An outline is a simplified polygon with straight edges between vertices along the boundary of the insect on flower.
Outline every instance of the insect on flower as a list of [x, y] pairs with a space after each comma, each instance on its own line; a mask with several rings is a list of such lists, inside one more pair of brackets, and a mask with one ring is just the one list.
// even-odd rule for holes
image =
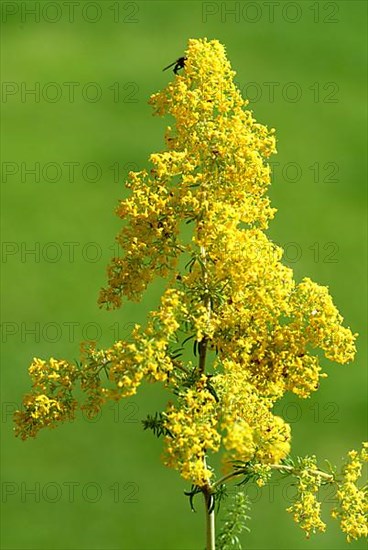
[[163, 69], [163, 71], [164, 71], [174, 66], [173, 72], [178, 75], [178, 71], [183, 68], [184, 68], [185, 62], [187, 59], [187, 57], [181, 57]]

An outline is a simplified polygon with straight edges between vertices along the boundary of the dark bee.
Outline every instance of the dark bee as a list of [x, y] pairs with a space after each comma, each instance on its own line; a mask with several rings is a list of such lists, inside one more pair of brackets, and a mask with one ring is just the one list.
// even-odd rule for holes
[[187, 57], [181, 57], [163, 69], [163, 71], [164, 71], [174, 66], [173, 72], [177, 75], [179, 70], [183, 68], [184, 68]]

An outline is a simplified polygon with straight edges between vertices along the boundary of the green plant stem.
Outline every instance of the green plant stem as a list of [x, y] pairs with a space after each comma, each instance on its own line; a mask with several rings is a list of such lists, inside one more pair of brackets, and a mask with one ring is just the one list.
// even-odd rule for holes
[[[213, 490], [235, 477], [249, 473], [249, 469], [243, 468], [225, 475], [213, 484], [212, 488]], [[330, 483], [334, 482], [336, 480], [332, 474], [328, 474], [319, 470], [311, 469], [309, 471], [311, 474], [319, 477]], [[279, 464], [272, 464], [269, 468], [276, 470], [291, 473], [297, 472], [297, 469], [290, 466]]]
[[201, 374], [205, 372], [206, 353], [207, 351], [207, 342], [206, 337], [202, 337], [204, 338], [199, 342], [198, 346], [199, 354], [199, 363], [198, 367], [199, 371]]
[[210, 512], [211, 504], [211, 491], [208, 489], [203, 490], [205, 503], [206, 519], [206, 550], [215, 550], [215, 513], [214, 506]]
[[188, 370], [176, 360], [172, 360], [173, 365], [178, 369], [185, 373], [187, 375], [189, 375], [190, 374]]
[[[205, 367], [207, 347], [207, 338], [205, 334], [203, 338], [198, 344], [199, 358], [199, 363], [198, 367], [200, 374], [205, 373]], [[202, 260], [202, 269], [203, 279], [206, 287], [208, 280], [208, 276], [206, 270], [206, 252], [205, 247], [201, 246], [200, 248], [200, 252]], [[204, 300], [205, 304], [208, 314], [208, 321], [211, 317], [211, 302], [209, 294], [206, 294]]]
[[[206, 522], [206, 550], [215, 550], [215, 510], [212, 504], [212, 489], [208, 481], [208, 486], [203, 488], [203, 493], [205, 502]], [[198, 369], [201, 374], [205, 373], [205, 369], [207, 348], [207, 338], [205, 334], [203, 338], [198, 344], [199, 356], [199, 360]], [[206, 270], [206, 253], [205, 248], [201, 245], [200, 250], [203, 265], [202, 272], [205, 285], [207, 285], [208, 276]], [[205, 304], [208, 314], [208, 320], [210, 320], [211, 314], [211, 304], [210, 295], [205, 295]], [[204, 458], [205, 467], [206, 465], [206, 458]]]
[[[308, 469], [309, 473], [317, 477], [319, 477], [327, 481], [328, 482], [333, 482], [335, 479], [333, 475], [332, 474], [328, 474], [319, 470], [313, 469]], [[274, 464], [275, 465], [271, 465], [271, 468], [276, 470], [290, 472], [290, 473], [297, 472], [297, 469], [293, 468], [292, 466], [288, 466], [284, 465]]]

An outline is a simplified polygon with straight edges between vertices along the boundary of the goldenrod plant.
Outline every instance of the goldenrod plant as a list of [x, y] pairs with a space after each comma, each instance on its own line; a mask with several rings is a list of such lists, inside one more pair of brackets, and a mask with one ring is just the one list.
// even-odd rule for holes
[[[239, 533], [249, 528], [247, 482], [266, 485], [274, 471], [295, 477], [299, 494], [288, 511], [307, 534], [326, 530], [317, 493], [321, 485], [334, 484], [338, 503], [332, 512], [349, 540], [367, 535], [365, 488], [357, 485], [363, 463], [368, 457], [367, 444], [359, 451], [350, 451], [346, 462], [339, 471], [331, 465], [322, 471], [315, 456], [290, 458], [291, 428], [274, 410], [275, 403], [290, 391], [305, 400], [316, 390], [324, 377], [317, 349], [322, 350], [326, 359], [344, 364], [354, 360], [356, 336], [344, 323], [327, 289], [306, 278], [296, 283], [291, 269], [282, 263], [283, 250], [264, 233], [275, 213], [266, 194], [271, 181], [268, 159], [276, 150], [275, 131], [257, 122], [234, 83], [234, 74], [223, 47], [217, 40], [191, 39], [181, 65], [166, 88], [149, 99], [156, 115], [171, 115], [174, 121], [165, 134], [166, 150], [150, 155], [151, 171], [130, 172], [126, 185], [131, 195], [120, 202], [116, 213], [125, 222], [117, 237], [122, 253], [110, 262], [107, 287], [100, 292], [99, 305], [118, 309], [125, 299], [138, 302], [151, 281], [158, 275], [168, 281], [158, 309], [150, 313], [146, 326], [135, 325], [129, 341], [116, 341], [109, 349], [98, 349], [94, 343], [83, 343], [80, 362], [34, 359], [29, 369], [33, 385], [32, 392], [24, 397], [22, 410], [15, 413], [16, 434], [25, 440], [42, 429], [73, 418], [78, 407], [94, 417], [105, 402], [135, 395], [143, 380], [162, 384], [171, 396], [165, 411], [153, 411], [142, 424], [164, 440], [164, 464], [177, 470], [190, 486], [187, 492], [191, 505], [202, 493], [206, 515], [207, 550], [240, 548]], [[215, 512], [226, 497], [227, 484], [232, 481], [236, 490], [222, 532], [215, 536]], [[213, 457], [221, 452], [222, 471], [214, 471]], [[73, 393], [78, 384], [86, 396], [84, 402], [77, 401]]]

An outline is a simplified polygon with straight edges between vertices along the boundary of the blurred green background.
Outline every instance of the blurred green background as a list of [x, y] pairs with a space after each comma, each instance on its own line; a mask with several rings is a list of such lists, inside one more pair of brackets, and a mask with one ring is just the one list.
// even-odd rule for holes
[[[329, 376], [315, 396], [305, 402], [291, 396], [277, 409], [293, 426], [293, 454], [312, 453], [340, 464], [341, 457], [366, 438], [365, 406], [366, 390], [366, 229], [365, 45], [366, 2], [337, 2], [107, 2], [97, 2], [33, 2], [2, 2], [2, 241], [3, 294], [2, 321], [2, 549], [44, 549], [199, 550], [204, 548], [204, 520], [202, 502], [197, 502], [197, 513], [192, 513], [182, 491], [189, 487], [160, 463], [161, 442], [141, 429], [140, 420], [164, 406], [167, 397], [159, 387], [146, 386], [133, 398], [115, 407], [109, 405], [94, 423], [83, 418], [52, 431], [42, 431], [37, 439], [23, 442], [13, 437], [11, 414], [29, 388], [27, 367], [34, 356], [78, 358], [80, 340], [97, 338], [101, 347], [128, 336], [133, 323], [143, 322], [148, 311], [157, 305], [161, 285], [152, 285], [140, 305], [129, 304], [117, 312], [100, 311], [95, 304], [100, 286], [105, 285], [105, 268], [113, 251], [114, 238], [120, 224], [113, 212], [118, 199], [126, 195], [123, 183], [128, 170], [145, 168], [149, 154], [163, 149], [163, 131], [169, 121], [153, 117], [147, 102], [150, 95], [165, 86], [174, 75], [161, 69], [183, 53], [189, 37], [217, 38], [225, 44], [240, 87], [249, 98], [257, 120], [277, 129], [278, 145], [271, 196], [278, 213], [268, 232], [271, 238], [285, 247], [287, 263], [293, 267], [298, 281], [304, 275], [328, 286], [349, 327], [360, 334], [357, 361], [345, 367], [325, 363]], [[362, 541], [348, 545], [336, 522], [327, 518], [333, 495], [324, 492], [327, 533], [307, 539], [284, 510], [292, 502], [292, 486], [275, 478], [272, 489], [249, 489], [252, 503], [251, 533], [243, 537], [246, 549], [352, 549], [366, 547]]]

